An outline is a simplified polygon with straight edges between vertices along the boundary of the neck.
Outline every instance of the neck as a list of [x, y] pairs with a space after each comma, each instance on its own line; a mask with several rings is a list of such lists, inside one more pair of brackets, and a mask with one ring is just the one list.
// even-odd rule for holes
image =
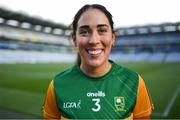
[[109, 73], [109, 69], [110, 70], [112, 66], [110, 62], [109, 61], [105, 61], [107, 62], [103, 63], [103, 65], [96, 67], [83, 64], [80, 65], [81, 70], [87, 75], [93, 77], [99, 77], [105, 75], [108, 71]]

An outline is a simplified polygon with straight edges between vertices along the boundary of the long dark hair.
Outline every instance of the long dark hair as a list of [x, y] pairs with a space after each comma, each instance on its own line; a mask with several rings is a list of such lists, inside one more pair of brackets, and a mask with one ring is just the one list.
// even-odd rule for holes
[[[88, 9], [93, 8], [97, 9], [103, 12], [106, 16], [108, 20], [111, 27], [113, 34], [114, 32], [114, 26], [113, 28], [114, 24], [111, 13], [103, 6], [99, 4], [90, 4], [92, 5], [86, 4], [88, 5], [84, 5], [81, 9], [80, 7], [79, 11], [75, 14], [74, 19], [72, 23], [73, 33], [72, 31], [72, 36], [76, 37], [75, 36], [77, 28], [77, 24], [82, 14], [83, 13], [88, 10]], [[79, 54], [78, 54], [76, 63], [79, 65], [81, 64], [81, 59]]]

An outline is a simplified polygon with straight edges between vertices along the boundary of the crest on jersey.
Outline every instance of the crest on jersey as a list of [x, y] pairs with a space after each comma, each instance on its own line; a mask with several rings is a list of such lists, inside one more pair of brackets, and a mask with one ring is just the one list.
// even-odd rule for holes
[[114, 97], [114, 104], [117, 112], [120, 112], [125, 111], [125, 98], [120, 96], [116, 97]]

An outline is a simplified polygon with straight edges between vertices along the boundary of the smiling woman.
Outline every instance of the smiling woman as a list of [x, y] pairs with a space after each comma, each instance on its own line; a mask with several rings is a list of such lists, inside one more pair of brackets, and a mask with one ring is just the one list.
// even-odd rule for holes
[[[111, 65], [108, 60], [108, 55], [110, 54], [111, 48], [115, 41], [115, 35], [111, 28], [111, 26], [105, 14], [102, 14], [102, 10], [101, 12], [100, 10], [91, 8], [87, 11], [83, 13], [82, 14], [77, 24], [76, 32], [72, 35], [74, 42], [75, 46], [77, 49], [80, 56], [81, 62], [82, 62], [80, 67], [81, 67], [85, 73], [95, 77], [101, 76], [105, 74], [110, 70], [111, 66]], [[103, 71], [106, 70], [106, 72]]]
[[149, 118], [151, 114], [153, 107], [151, 100], [146, 88], [144, 81], [139, 74], [133, 71], [119, 65], [108, 59], [112, 47], [115, 41], [115, 34], [113, 28], [112, 14], [103, 6], [98, 4], [94, 4], [92, 5], [86, 5], [81, 8], [74, 17], [72, 38], [78, 54], [79, 55], [78, 64], [77, 64], [55, 76], [49, 86], [43, 108], [44, 118], [57, 118], [80, 119], [122, 119], [126, 118], [130, 119], [137, 118]]

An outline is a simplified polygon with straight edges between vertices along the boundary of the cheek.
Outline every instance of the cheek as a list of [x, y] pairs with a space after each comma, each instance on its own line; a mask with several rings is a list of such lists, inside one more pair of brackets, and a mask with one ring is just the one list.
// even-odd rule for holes
[[80, 49], [84, 47], [85, 45], [86, 47], [87, 41], [85, 38], [77, 38], [76, 41], [76, 47], [78, 47]]
[[103, 42], [104, 44], [107, 48], [111, 48], [113, 44], [113, 42], [112, 38], [107, 38], [105, 41], [105, 38]]

